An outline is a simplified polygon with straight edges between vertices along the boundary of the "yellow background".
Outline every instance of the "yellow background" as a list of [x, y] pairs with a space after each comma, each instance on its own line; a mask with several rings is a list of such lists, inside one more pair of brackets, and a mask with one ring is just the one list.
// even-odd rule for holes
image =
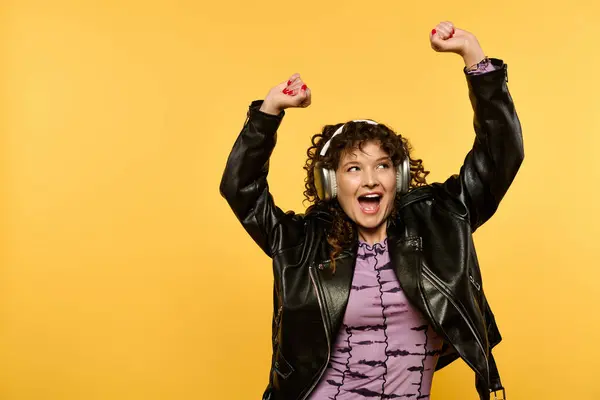
[[[495, 217], [475, 235], [485, 287], [505, 340], [495, 352], [510, 399], [600, 399], [598, 329], [600, 325], [598, 271], [600, 149], [600, 88], [597, 26], [600, 9], [597, 2], [498, 1], [349, 1], [261, 2], [135, 1], [4, 1], [0, 7], [0, 163], [0, 400], [258, 399], [266, 385], [269, 361], [272, 279], [269, 261], [249, 239], [217, 191], [226, 157], [243, 123], [248, 104], [298, 70], [314, 91], [314, 103], [308, 110], [290, 110], [282, 124], [270, 174], [271, 189], [280, 207], [302, 211], [303, 163], [310, 136], [326, 124], [354, 118], [377, 118], [409, 137], [436, 182], [457, 171], [473, 140], [472, 117], [459, 56], [433, 53], [427, 35], [438, 21], [447, 19], [476, 34], [488, 56], [503, 58], [509, 65], [509, 83], [523, 126], [526, 158], [521, 171]], [[436, 374], [432, 399], [475, 399], [474, 374], [460, 361]]]

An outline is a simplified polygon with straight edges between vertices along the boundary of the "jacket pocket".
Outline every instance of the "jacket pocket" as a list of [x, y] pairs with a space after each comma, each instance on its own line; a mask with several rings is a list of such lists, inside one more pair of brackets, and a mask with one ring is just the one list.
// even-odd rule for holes
[[282, 353], [280, 348], [278, 346], [276, 356], [274, 361], [273, 368], [275, 371], [281, 378], [286, 379], [289, 377], [294, 370], [293, 368], [285, 358]]

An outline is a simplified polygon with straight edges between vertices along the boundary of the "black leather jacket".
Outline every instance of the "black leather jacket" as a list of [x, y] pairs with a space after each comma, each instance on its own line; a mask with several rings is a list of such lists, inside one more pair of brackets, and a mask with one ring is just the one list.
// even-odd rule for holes
[[[493, 215], [518, 171], [524, 156], [520, 123], [507, 87], [507, 68], [501, 60], [491, 59], [498, 69], [484, 75], [466, 75], [474, 115], [475, 141], [459, 173], [442, 182], [415, 189], [403, 196], [397, 219], [388, 223], [388, 245], [395, 272], [406, 295], [445, 340], [446, 352], [440, 356], [436, 370], [461, 357], [476, 373], [476, 386], [481, 399], [488, 399], [491, 392], [502, 388], [491, 350], [502, 339], [485, 296], [472, 236], [473, 232]], [[269, 159], [276, 143], [276, 132], [284, 113], [274, 116], [259, 112], [260, 100], [250, 106], [247, 120], [229, 156], [220, 187], [221, 192], [248, 233], [273, 261], [274, 284], [273, 353], [269, 383], [263, 399], [307, 399], [326, 369], [332, 347], [344, 316], [352, 281], [357, 242], [338, 256], [335, 275], [329, 267], [326, 233], [331, 223], [331, 217], [326, 211], [316, 209], [304, 215], [284, 212], [275, 205], [267, 184]]]

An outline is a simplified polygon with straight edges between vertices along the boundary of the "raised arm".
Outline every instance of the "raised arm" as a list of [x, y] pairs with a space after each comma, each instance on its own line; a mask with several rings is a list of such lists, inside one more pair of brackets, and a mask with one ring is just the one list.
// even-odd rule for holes
[[286, 213], [276, 206], [270, 193], [267, 178], [270, 157], [275, 146], [277, 130], [284, 115], [284, 109], [292, 107], [307, 107], [311, 101], [311, 93], [297, 73], [288, 80], [271, 89], [263, 101], [255, 101], [250, 106], [245, 123], [229, 155], [220, 185], [220, 191], [245, 229], [266, 254], [271, 257], [280, 249], [288, 246], [299, 238], [302, 231], [301, 217], [291, 212]]
[[444, 23], [437, 26], [430, 36], [432, 47], [437, 51], [455, 52], [463, 57], [470, 98], [474, 113], [474, 128], [476, 136], [471, 151], [467, 154], [459, 174], [451, 177], [443, 184], [444, 189], [452, 196], [459, 199], [465, 206], [473, 232], [493, 215], [516, 175], [524, 158], [523, 142], [520, 122], [507, 86], [507, 66], [499, 59], [487, 59], [477, 40], [473, 34], [453, 27], [450, 23]]

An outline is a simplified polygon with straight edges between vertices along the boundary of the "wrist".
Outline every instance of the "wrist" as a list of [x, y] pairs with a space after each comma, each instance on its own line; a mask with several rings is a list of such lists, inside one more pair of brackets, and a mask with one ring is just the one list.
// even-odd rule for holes
[[259, 110], [259, 111], [263, 112], [267, 114], [275, 115], [279, 115], [280, 114], [282, 110], [277, 107], [276, 107], [270, 102], [266, 100], [262, 102], [262, 104]]
[[484, 59], [486, 56], [483, 50], [476, 39], [474, 38], [471, 40], [467, 41], [464, 52], [461, 54], [466, 68], [469, 68], [477, 64]]

